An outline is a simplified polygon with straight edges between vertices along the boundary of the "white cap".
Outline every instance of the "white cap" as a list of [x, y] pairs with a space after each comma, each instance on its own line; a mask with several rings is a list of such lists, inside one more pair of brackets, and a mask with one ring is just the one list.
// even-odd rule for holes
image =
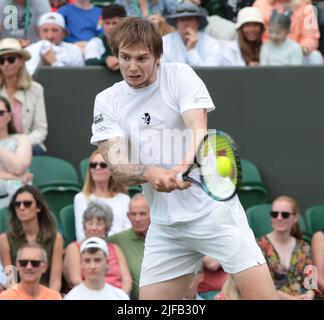
[[81, 245], [80, 249], [80, 253], [82, 253], [87, 249], [92, 248], [96, 248], [102, 250], [106, 255], [107, 256], [109, 255], [107, 242], [104, 240], [98, 237], [93, 237], [86, 239]]
[[64, 18], [60, 13], [54, 12], [50, 12], [43, 14], [40, 18], [38, 22], [38, 27], [39, 27], [47, 23], [49, 23], [57, 25], [65, 29], [65, 22]]
[[258, 8], [254, 7], [245, 7], [241, 9], [238, 14], [236, 26], [236, 29], [239, 29], [243, 24], [253, 22], [259, 23], [263, 25], [264, 23], [261, 11]]

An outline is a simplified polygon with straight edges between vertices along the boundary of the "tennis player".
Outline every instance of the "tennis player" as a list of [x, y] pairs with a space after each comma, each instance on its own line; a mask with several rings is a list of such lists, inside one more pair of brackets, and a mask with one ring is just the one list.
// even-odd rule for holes
[[[147, 20], [136, 17], [129, 17], [118, 24], [112, 32], [110, 44], [113, 52], [118, 58], [121, 72], [124, 80], [98, 94], [95, 101], [91, 143], [97, 144], [115, 179], [126, 184], [142, 184], [151, 209], [151, 223], [146, 239], [140, 282], [140, 299], [179, 299], [183, 297], [200, 267], [204, 255], [210, 256], [219, 261], [226, 272], [232, 274], [244, 299], [278, 299], [267, 265], [250, 229], [243, 209], [237, 197], [225, 202], [217, 202], [208, 197], [200, 188], [176, 179], [177, 173], [184, 172], [192, 161], [199, 144], [203, 137], [207, 132], [207, 113], [215, 108], [207, 89], [203, 82], [188, 65], [179, 63], [159, 64], [162, 53], [162, 40], [155, 26]], [[179, 141], [191, 141], [182, 146]]]

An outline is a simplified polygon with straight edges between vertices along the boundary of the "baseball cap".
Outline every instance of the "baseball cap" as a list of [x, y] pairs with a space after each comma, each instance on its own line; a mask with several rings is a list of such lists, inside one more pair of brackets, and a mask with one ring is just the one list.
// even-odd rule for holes
[[86, 250], [92, 248], [96, 248], [101, 250], [107, 255], [105, 256], [109, 256], [108, 248], [107, 243], [106, 241], [100, 238], [96, 237], [90, 237], [83, 242], [80, 247], [80, 253], [82, 253]]
[[38, 27], [39, 27], [47, 23], [51, 23], [59, 26], [65, 29], [65, 22], [64, 18], [60, 13], [54, 12], [50, 12], [43, 14], [40, 18], [38, 22]]

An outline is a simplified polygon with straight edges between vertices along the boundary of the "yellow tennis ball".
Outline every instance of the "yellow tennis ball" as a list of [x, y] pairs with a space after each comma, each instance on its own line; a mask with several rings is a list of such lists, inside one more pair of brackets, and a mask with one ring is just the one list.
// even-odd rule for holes
[[217, 156], [217, 166], [219, 175], [223, 177], [226, 177], [231, 175], [231, 171], [232, 171], [231, 167], [231, 163], [229, 159], [227, 157], [223, 156], [219, 156], [218, 158]]

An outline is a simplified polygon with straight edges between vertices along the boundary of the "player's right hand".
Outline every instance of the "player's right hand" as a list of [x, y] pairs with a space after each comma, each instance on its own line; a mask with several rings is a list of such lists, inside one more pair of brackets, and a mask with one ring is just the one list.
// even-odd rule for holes
[[165, 169], [161, 167], [155, 166], [148, 166], [145, 170], [144, 175], [145, 179], [150, 183], [156, 191], [163, 192], [170, 192], [176, 189], [178, 189], [178, 183], [175, 172], [171, 170]]

